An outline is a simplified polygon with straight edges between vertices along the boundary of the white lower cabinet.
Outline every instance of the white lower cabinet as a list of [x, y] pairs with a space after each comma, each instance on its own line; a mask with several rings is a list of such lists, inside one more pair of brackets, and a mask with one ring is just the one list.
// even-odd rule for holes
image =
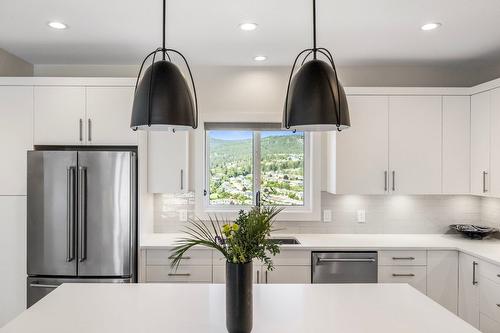
[[459, 317], [466, 321], [476, 328], [479, 328], [479, 299], [480, 295], [479, 293], [478, 270], [480, 269], [479, 264], [479, 260], [471, 256], [464, 253], [459, 253], [459, 304], [458, 311]]
[[427, 290], [426, 271], [426, 266], [379, 266], [378, 277], [379, 283], [406, 283], [412, 286], [424, 294], [426, 294]]
[[458, 265], [459, 267], [458, 256], [459, 256], [457, 251], [427, 251], [427, 295], [438, 303], [445, 307], [456, 315], [458, 311]]
[[2, 273], [0, 276], [0, 327], [7, 323], [26, 309], [26, 196], [0, 196], [0, 267], [2, 267]]
[[480, 331], [483, 333], [499, 333], [500, 331], [500, 323], [493, 320], [487, 316], [481, 313], [480, 318]]

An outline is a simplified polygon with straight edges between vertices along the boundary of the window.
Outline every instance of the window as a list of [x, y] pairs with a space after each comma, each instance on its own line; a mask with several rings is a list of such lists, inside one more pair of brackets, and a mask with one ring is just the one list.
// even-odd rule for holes
[[303, 132], [280, 130], [279, 125], [271, 124], [256, 126], [246, 124], [206, 125], [206, 141], [207, 163], [206, 172], [207, 188], [205, 195], [208, 206], [217, 207], [247, 206], [255, 204], [258, 196], [262, 205], [293, 206], [304, 206], [307, 185], [304, 180], [305, 170], [304, 160], [305, 156], [307, 135]]

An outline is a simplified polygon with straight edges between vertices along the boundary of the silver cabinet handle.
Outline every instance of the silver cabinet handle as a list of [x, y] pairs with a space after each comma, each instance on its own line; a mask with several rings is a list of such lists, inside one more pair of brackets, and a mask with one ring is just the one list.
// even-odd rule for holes
[[[192, 258], [188, 256], [184, 257], [179, 258], [182, 260], [188, 260]], [[177, 257], [173, 256], [169, 256], [168, 259], [171, 260], [175, 259]]]
[[326, 263], [345, 262], [373, 262], [377, 261], [373, 258], [318, 258], [317, 261], [317, 263], [322, 263], [322, 262]]
[[37, 288], [47, 288], [54, 289], [58, 287], [58, 285], [56, 285], [42, 284], [32, 283], [31, 282], [30, 287]]
[[260, 282], [260, 271], [258, 270], [257, 269], [256, 274], [257, 284], [261, 283]]
[[472, 283], [473, 285], [477, 285], [479, 283], [476, 280], [476, 268], [478, 265], [478, 263], [474, 261], [473, 262], [473, 270]]
[[82, 142], [83, 140], [83, 119], [80, 118], [79, 121], [79, 141]]
[[74, 259], [74, 237], [75, 209], [75, 173], [76, 167], [71, 166], [67, 168], [67, 257], [65, 261], [70, 262]]
[[168, 276], [178, 276], [187, 277], [191, 275], [190, 273], [169, 273]]
[[487, 171], [483, 171], [483, 193], [489, 192], [488, 191], [488, 190], [486, 186], [486, 178], [488, 174], [488, 172]]
[[395, 172], [393, 169], [392, 174], [392, 191], [395, 191], [396, 190], [395, 183]]
[[415, 258], [413, 257], [392, 257], [392, 260], [415, 260]]
[[184, 174], [183, 169], [181, 169], [180, 172], [180, 189], [183, 190], [184, 188], [183, 179], [184, 177], [183, 172]]
[[89, 142], [92, 141], [92, 122], [90, 118], [88, 120], [88, 140]]
[[87, 203], [86, 199], [87, 191], [87, 168], [80, 165], [79, 170], [79, 203], [78, 207], [79, 211], [79, 221], [78, 225], [79, 229], [79, 261], [82, 262], [87, 259], [87, 250], [86, 246], [87, 238], [87, 224], [86, 207]]
[[266, 269], [265, 274], [265, 282], [267, 285], [268, 281], [268, 272]]
[[412, 273], [405, 274], [401, 274], [393, 273], [392, 276], [395, 277], [413, 277], [416, 275]]
[[387, 192], [388, 190], [388, 171], [386, 171], [388, 170], [384, 171], [384, 191]]

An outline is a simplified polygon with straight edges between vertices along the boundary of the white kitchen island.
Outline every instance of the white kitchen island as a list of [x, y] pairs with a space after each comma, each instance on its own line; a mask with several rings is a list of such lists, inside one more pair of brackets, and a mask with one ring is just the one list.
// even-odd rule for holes
[[[64, 284], [1, 329], [1, 333], [154, 333], [225, 333], [225, 285], [188, 284]], [[254, 333], [319, 333], [323, 332], [348, 333], [471, 333], [480, 332], [407, 284], [369, 284], [351, 285], [254, 285]]]

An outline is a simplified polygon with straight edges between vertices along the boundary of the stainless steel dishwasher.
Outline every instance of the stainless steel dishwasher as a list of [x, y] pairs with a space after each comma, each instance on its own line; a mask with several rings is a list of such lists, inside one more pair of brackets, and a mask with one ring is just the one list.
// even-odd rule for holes
[[312, 283], [377, 283], [378, 279], [377, 260], [378, 256], [377, 252], [312, 252]]

